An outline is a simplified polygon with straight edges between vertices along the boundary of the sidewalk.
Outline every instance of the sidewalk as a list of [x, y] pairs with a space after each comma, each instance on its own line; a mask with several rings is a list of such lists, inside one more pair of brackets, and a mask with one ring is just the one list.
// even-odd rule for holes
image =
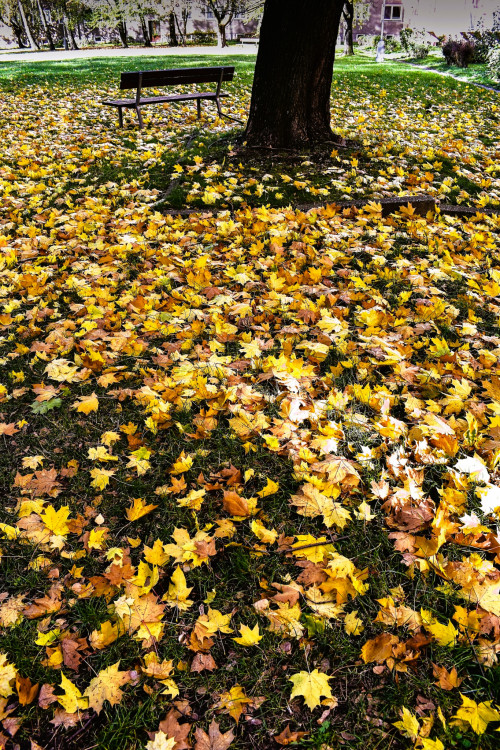
[[167, 47], [168, 46], [145, 48], [147, 47], [113, 48], [89, 49], [80, 50], [32, 51], [20, 50], [22, 51], [0, 50], [0, 63], [7, 62], [35, 62], [62, 61], [95, 58], [118, 57], [159, 56], [192, 56], [209, 55], [218, 57], [236, 55], [246, 55], [251, 56], [256, 54], [256, 50], [253, 46], [240, 44], [222, 48], [211, 46]]

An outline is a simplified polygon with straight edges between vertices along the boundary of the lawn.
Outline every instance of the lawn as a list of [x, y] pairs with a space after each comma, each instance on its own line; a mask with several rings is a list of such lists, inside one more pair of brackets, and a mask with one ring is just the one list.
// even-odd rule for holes
[[[402, 66], [342, 59], [336, 69], [332, 99], [334, 126], [347, 145], [298, 158], [244, 154], [235, 128], [208, 110], [199, 124], [190, 105], [153, 110], [142, 133], [131, 118], [122, 132], [98, 101], [117, 89], [118, 73], [130, 66], [123, 60], [0, 66], [0, 479], [4, 500], [0, 508], [0, 747], [101, 748], [108, 750], [263, 749], [287, 746], [322, 749], [495, 750], [500, 726], [500, 543], [498, 538], [500, 462], [500, 217], [479, 213], [465, 221], [436, 212], [421, 218], [408, 207], [384, 219], [377, 197], [427, 193], [480, 208], [499, 204], [498, 128], [500, 95]], [[249, 99], [253, 60], [234, 57], [237, 73], [227, 108], [244, 117]], [[366, 195], [364, 210], [339, 210], [332, 204], [306, 212], [286, 205]], [[164, 210], [172, 205], [201, 207], [184, 218]], [[144, 58], [136, 67], [157, 67], [160, 60]], [[186, 65], [209, 63], [209, 58], [184, 59]]]
[[412, 60], [412, 65], [420, 65], [441, 73], [448, 74], [460, 79], [467, 83], [473, 83], [491, 87], [500, 90], [500, 81], [492, 77], [489, 73], [488, 66], [484, 64], [476, 63], [472, 63], [466, 68], [461, 68], [455, 65], [449, 66], [444, 58], [440, 49], [432, 50], [429, 55], [420, 60]]

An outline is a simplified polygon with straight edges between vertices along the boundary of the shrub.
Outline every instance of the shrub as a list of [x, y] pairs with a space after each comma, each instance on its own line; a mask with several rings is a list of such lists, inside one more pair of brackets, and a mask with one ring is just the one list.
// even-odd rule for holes
[[488, 67], [491, 77], [499, 81], [500, 81], [500, 45], [499, 45], [490, 50], [488, 57]]
[[400, 42], [403, 49], [412, 59], [423, 59], [428, 55], [431, 45], [427, 33], [423, 30], [417, 30], [409, 28], [404, 28], [400, 34]]
[[443, 45], [442, 50], [443, 54], [448, 65], [455, 65], [462, 68], [467, 68], [469, 64], [473, 61], [475, 48], [474, 44], [470, 41], [465, 39], [461, 40], [448, 39]]
[[209, 31], [195, 31], [189, 35], [189, 42], [197, 46], [206, 45], [212, 45], [217, 43], [217, 36], [215, 32]]
[[473, 62], [486, 64], [489, 60], [489, 52], [500, 44], [500, 12], [496, 12], [494, 15], [493, 27], [489, 29], [485, 29], [482, 23], [475, 31], [461, 33], [464, 39], [473, 43], [475, 47]]
[[[398, 41], [398, 40], [390, 36], [386, 36], [388, 37], [384, 37], [385, 49], [386, 53], [396, 52], [400, 50], [401, 46]], [[381, 35], [377, 35], [372, 38], [372, 46], [376, 49], [381, 39]]]

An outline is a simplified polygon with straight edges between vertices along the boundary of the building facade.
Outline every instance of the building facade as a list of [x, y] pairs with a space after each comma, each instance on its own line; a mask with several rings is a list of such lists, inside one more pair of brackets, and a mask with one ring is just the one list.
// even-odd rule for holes
[[369, 16], [365, 23], [355, 29], [354, 34], [355, 39], [361, 35], [378, 35], [384, 33], [384, 36], [398, 36], [403, 28], [408, 27], [427, 30], [438, 35], [456, 36], [465, 31], [475, 30], [482, 25], [486, 28], [492, 28], [495, 12], [500, 10], [500, 0], [370, 0], [369, 6]]

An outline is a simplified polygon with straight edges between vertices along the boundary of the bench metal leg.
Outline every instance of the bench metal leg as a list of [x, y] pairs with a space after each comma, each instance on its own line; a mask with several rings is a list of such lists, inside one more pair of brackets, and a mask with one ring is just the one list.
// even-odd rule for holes
[[226, 114], [222, 111], [220, 99], [217, 97], [215, 100], [218, 111], [219, 116], [231, 120], [241, 123], [243, 122], [243, 121], [237, 118], [230, 116]]
[[197, 119], [200, 119], [201, 117], [201, 100], [199, 99], [196, 100], [197, 104]]
[[123, 114], [122, 107], [118, 107], [118, 111], [119, 123], [120, 128], [123, 128]]
[[136, 107], [137, 116], [138, 116], [139, 125], [140, 129], [143, 129], [144, 125], [141, 111], [139, 107]]

